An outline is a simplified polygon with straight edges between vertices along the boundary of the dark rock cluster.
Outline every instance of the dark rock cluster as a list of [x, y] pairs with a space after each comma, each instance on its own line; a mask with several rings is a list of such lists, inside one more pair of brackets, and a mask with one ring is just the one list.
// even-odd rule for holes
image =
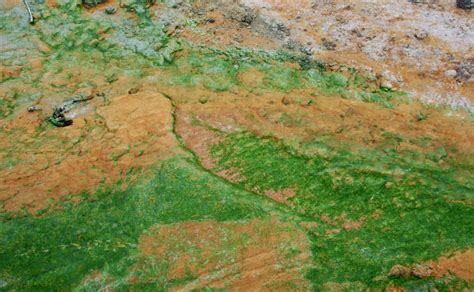
[[469, 9], [474, 8], [474, 0], [457, 0], [456, 3], [457, 7], [460, 8], [465, 9]]

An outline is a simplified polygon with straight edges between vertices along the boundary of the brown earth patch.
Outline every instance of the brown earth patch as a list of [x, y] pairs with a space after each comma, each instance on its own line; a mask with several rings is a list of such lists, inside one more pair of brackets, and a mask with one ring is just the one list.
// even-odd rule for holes
[[[456, 116], [448, 116], [445, 111], [425, 108], [419, 104], [401, 104], [393, 109], [384, 108], [379, 105], [332, 96], [312, 96], [309, 91], [297, 90], [287, 93], [256, 88], [251, 92], [245, 89], [236, 88], [226, 92], [211, 93], [201, 88], [193, 88], [175, 87], [164, 89], [177, 103], [177, 113], [176, 131], [183, 139], [184, 144], [198, 156], [204, 167], [211, 170], [215, 168], [216, 162], [210, 153], [211, 147], [219, 143], [227, 134], [248, 131], [260, 136], [272, 136], [285, 142], [307, 155], [331, 155], [318, 147], [304, 146], [323, 137], [329, 138], [323, 141], [333, 149], [349, 149], [354, 152], [365, 151], [369, 148], [381, 150], [394, 149], [399, 152], [410, 151], [423, 154], [427, 157], [441, 148], [447, 150], [447, 159], [463, 160], [474, 154], [474, 124], [466, 122]], [[220, 170], [217, 174], [233, 182], [240, 182], [242, 178], [236, 169]], [[347, 230], [361, 227], [362, 222], [346, 222], [342, 227]], [[269, 191], [265, 195], [282, 202], [286, 200], [277, 193]], [[428, 120], [418, 121], [416, 117], [420, 111], [426, 111]], [[206, 94], [206, 103], [199, 102], [200, 98]], [[345, 178], [350, 184], [351, 178]]]
[[16, 6], [21, 5], [21, 1], [19, 0], [4, 0], [0, 1], [0, 8], [3, 9], [11, 9], [15, 7]]
[[[179, 109], [183, 119], [191, 119], [196, 116], [200, 123], [194, 124], [189, 122], [178, 127], [178, 132], [196, 131], [201, 125], [227, 133], [243, 131], [249, 131], [261, 136], [270, 135], [285, 141], [295, 141], [310, 142], [323, 136], [332, 138], [327, 141], [333, 147], [349, 146], [354, 150], [364, 151], [367, 147], [382, 149], [389, 147], [402, 151], [414, 151], [422, 153], [434, 152], [441, 147], [457, 150], [448, 152], [449, 157], [462, 157], [474, 153], [474, 124], [467, 123], [455, 116], [450, 116], [439, 110], [425, 108], [419, 104], [401, 104], [393, 109], [384, 108], [379, 105], [329, 96], [312, 97], [310, 91], [298, 90], [286, 93], [257, 89], [252, 92], [237, 89], [227, 92], [215, 93], [207, 103], [196, 106], [193, 100], [198, 101], [201, 90], [185, 91], [176, 87], [170, 95], [177, 98]], [[429, 117], [423, 121], [418, 121], [416, 117], [421, 110]], [[307, 149], [308, 154], [321, 154], [318, 149]], [[179, 96], [186, 96], [186, 103], [181, 103]], [[457, 115], [466, 118], [463, 113]], [[188, 126], [193, 129], [185, 130]], [[288, 100], [287, 104], [281, 100]]]
[[193, 150], [200, 160], [202, 165], [207, 169], [211, 169], [215, 167], [215, 163], [209, 154], [210, 149], [213, 145], [217, 145], [220, 141], [220, 138], [216, 135], [209, 129], [204, 126], [197, 127], [193, 127], [192, 125], [200, 122], [199, 116], [183, 115], [182, 116], [181, 111], [179, 106], [176, 117], [176, 127], [177, 131], [182, 138], [184, 143], [186, 147]]
[[238, 74], [238, 79], [242, 85], [243, 87], [248, 88], [250, 89], [259, 85], [262, 84], [265, 76], [264, 73], [261, 72], [254, 68], [245, 71]]
[[0, 135], [0, 167], [0, 197], [6, 210], [15, 211], [24, 206], [33, 211], [47, 207], [49, 199], [57, 199], [66, 195], [77, 194], [84, 190], [92, 191], [102, 183], [108, 184], [125, 175], [128, 170], [146, 168], [157, 162], [159, 158], [165, 158], [177, 153], [177, 145], [172, 130], [171, 104], [163, 95], [154, 93], [141, 93], [110, 98], [110, 105], [100, 105], [98, 100], [93, 100], [91, 104], [74, 110], [71, 114], [77, 115], [72, 126], [64, 128], [57, 128], [50, 126], [41, 126], [42, 120], [41, 113], [23, 113], [6, 124]]
[[363, 221], [354, 221], [346, 220], [343, 224], [343, 228], [346, 230], [359, 229], [363, 226]]
[[331, 225], [332, 226], [337, 226], [337, 223], [330, 218], [328, 214], [323, 214], [320, 218], [321, 220], [327, 224]]
[[283, 203], [288, 203], [288, 199], [295, 196], [296, 195], [295, 190], [291, 189], [282, 189], [280, 190], [265, 190], [264, 193], [267, 196], [273, 199], [278, 202]]
[[20, 67], [15, 66], [13, 67], [0, 66], [0, 81], [2, 81], [8, 78], [15, 78], [19, 76], [21, 72], [22, 68]]
[[458, 252], [451, 256], [447, 257], [440, 257], [437, 261], [432, 261], [422, 264], [416, 264], [412, 266], [408, 266], [396, 265], [392, 267], [389, 275], [398, 278], [406, 278], [412, 276], [420, 278], [436, 277], [441, 278], [452, 274], [458, 278], [469, 282], [474, 280], [474, 249], [469, 249], [463, 252]]
[[457, 277], [466, 281], [474, 281], [474, 249], [470, 249], [464, 252], [460, 252], [450, 257], [443, 257], [439, 258], [436, 262], [432, 262], [431, 265], [433, 269], [433, 274], [437, 277], [441, 277], [449, 274], [453, 274]]
[[48, 7], [56, 7], [57, 5], [57, 4], [56, 0], [47, 0], [46, 2]]
[[320, 220], [329, 225], [337, 227], [342, 227], [342, 229], [347, 230], [345, 231], [356, 229], [360, 229], [364, 224], [366, 220], [365, 216], [357, 220], [351, 220], [346, 218], [345, 214], [342, 214], [332, 219], [330, 217], [328, 214], [324, 214], [320, 216]]
[[[323, 285], [323, 290], [326, 291], [338, 292], [347, 291], [362, 291], [364, 290], [364, 286], [361, 282], [344, 283], [328, 282]], [[371, 289], [366, 289], [369, 290]]]
[[[246, 222], [228, 222], [220, 223], [215, 221], [191, 222], [169, 225], [157, 225], [141, 237], [139, 247], [144, 257], [153, 257], [167, 263], [161, 271], [169, 281], [182, 279], [187, 276], [193, 278], [183, 285], [175, 286], [171, 290], [186, 291], [203, 288], [227, 288], [233, 291], [279, 290], [279, 291], [297, 288], [300, 290], [310, 290], [310, 285], [304, 277], [304, 271], [310, 257], [309, 245], [304, 233], [291, 224], [282, 222], [275, 217], [270, 219], [256, 219]], [[147, 268], [136, 266], [133, 270]], [[134, 281], [140, 282], [140, 278], [134, 277]]]
[[366, 217], [364, 216], [363, 216], [357, 220], [353, 220], [346, 218], [346, 216], [344, 213], [336, 217], [336, 219], [340, 222], [342, 222], [342, 228], [347, 231], [348, 230], [359, 229], [363, 226], [366, 221]]
[[404, 288], [398, 287], [387, 287], [387, 290], [385, 291], [390, 292], [404, 292], [405, 290]]

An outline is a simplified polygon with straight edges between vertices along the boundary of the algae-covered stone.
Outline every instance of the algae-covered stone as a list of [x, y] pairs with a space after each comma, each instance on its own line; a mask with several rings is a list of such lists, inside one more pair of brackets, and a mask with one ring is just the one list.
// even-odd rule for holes
[[62, 107], [56, 107], [54, 111], [52, 116], [49, 119], [49, 120], [54, 126], [59, 127], [64, 127], [68, 126], [72, 124], [72, 120], [69, 119], [65, 117], [64, 112], [64, 108]]
[[180, 43], [173, 39], [170, 41], [169, 41], [167, 45], [163, 48], [161, 52], [163, 57], [166, 62], [171, 63], [173, 62], [174, 57], [175, 53], [183, 49], [182, 48], [180, 44]]
[[54, 126], [59, 127], [65, 127], [70, 125], [74, 122], [66, 116], [66, 112], [67, 113], [74, 107], [78, 104], [90, 100], [95, 96], [92, 94], [80, 94], [63, 102], [60, 106], [55, 108], [53, 113], [49, 120]]
[[445, 148], [444, 147], [440, 147], [434, 152], [432, 152], [428, 154], [428, 158], [431, 160], [435, 162], [439, 162], [439, 161], [443, 160], [448, 157], [448, 154]]
[[120, 3], [120, 7], [124, 8], [128, 7], [130, 8], [134, 8], [138, 5], [151, 5], [156, 3], [156, 0], [121, 0]]
[[6, 280], [0, 279], [0, 288], [3, 288], [8, 286], [8, 282], [4, 281]]
[[184, 1], [185, 0], [167, 0], [169, 1], [165, 1], [165, 3], [168, 7], [175, 8], [176, 8], [182, 5]]
[[55, 5], [56, 5], [60, 7], [70, 7], [68, 8], [72, 9], [82, 4], [82, 0], [56, 0]]
[[116, 10], [113, 6], [108, 6], [107, 8], [106, 6], [105, 12], [108, 14], [113, 14], [117, 11]]
[[105, 2], [105, 0], [82, 0], [82, 4], [86, 7], [93, 7], [97, 5], [101, 4]]
[[474, 8], [474, 0], [457, 0], [456, 3], [457, 3], [457, 7], [460, 8], [465, 9], [469, 9]]
[[202, 104], [206, 104], [209, 100], [209, 97], [205, 96], [203, 96], [199, 98], [199, 102]]

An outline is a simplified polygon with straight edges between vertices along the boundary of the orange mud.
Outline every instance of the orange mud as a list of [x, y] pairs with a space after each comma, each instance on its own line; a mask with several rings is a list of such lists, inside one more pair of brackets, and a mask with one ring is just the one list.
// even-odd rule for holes
[[288, 199], [295, 196], [296, 195], [295, 190], [291, 189], [281, 189], [277, 190], [265, 190], [264, 193], [267, 196], [278, 202], [290, 204], [288, 201]]
[[[282, 139], [296, 138], [306, 141], [318, 136], [333, 135], [339, 141], [367, 147], [383, 147], [388, 146], [385, 132], [400, 135], [403, 140], [398, 149], [415, 149], [419, 151], [431, 151], [443, 145], [455, 147], [461, 152], [474, 153], [474, 127], [471, 123], [463, 121], [468, 116], [461, 113], [457, 114], [462, 118], [448, 116], [445, 112], [432, 109], [425, 108], [418, 104], [400, 104], [394, 109], [384, 108], [376, 104], [366, 103], [328, 96], [312, 97], [309, 92], [295, 91], [287, 94], [278, 92], [254, 92], [222, 93], [205, 105], [195, 106], [189, 103], [180, 109], [188, 111], [190, 115], [195, 116], [214, 127], [228, 132], [243, 129], [253, 131], [263, 135], [271, 133]], [[431, 144], [427, 147], [418, 145], [410, 142], [427, 136], [431, 137]], [[416, 115], [420, 112], [424, 112], [429, 117], [423, 121], [417, 121]], [[288, 121], [280, 120], [283, 113], [292, 118]], [[308, 101], [313, 103], [307, 106]]]
[[[467, 251], [461, 252], [457, 252], [453, 255], [449, 256], [444, 256], [435, 261], [430, 261], [426, 263], [409, 266], [396, 265], [391, 268], [390, 275], [395, 277], [404, 278], [414, 276], [422, 279], [431, 277], [442, 278], [448, 276], [455, 276], [455, 277], [465, 281], [470, 282], [474, 280], [474, 249], [468, 249]], [[390, 290], [393, 291], [404, 291], [404, 288], [395, 288], [399, 290]]]
[[[324, 215], [320, 216], [320, 220], [329, 225], [337, 227], [342, 227], [342, 229], [346, 230], [346, 231], [354, 229], [358, 229], [362, 227], [367, 219], [363, 217], [358, 220], [350, 220], [346, 218], [345, 214], [342, 214], [332, 219], [330, 218], [328, 214], [322, 214]], [[341, 229], [336, 229], [334, 230], [339, 230], [338, 233]]]
[[[392, 109], [384, 108], [376, 104], [343, 99], [338, 97], [322, 96], [312, 97], [310, 92], [296, 90], [290, 93], [284, 93], [257, 89], [252, 92], [241, 90], [218, 93], [213, 93], [177, 87], [166, 91], [178, 101], [177, 132], [183, 136], [185, 144], [200, 156], [207, 168], [213, 165], [205, 154], [208, 147], [218, 142], [219, 133], [233, 133], [243, 131], [253, 132], [261, 136], [270, 135], [291, 143], [295, 141], [308, 142], [319, 137], [334, 137], [334, 141], [328, 140], [336, 147], [340, 144], [345, 144], [356, 150], [362, 150], [368, 147], [382, 149], [389, 147], [395, 148], [399, 151], [410, 150], [425, 153], [434, 151], [440, 147], [456, 149], [456, 153], [448, 153], [451, 157], [472, 155], [474, 151], [474, 124], [461, 120], [468, 118], [465, 114], [459, 113], [461, 118], [448, 116], [445, 112], [433, 109], [427, 109], [416, 103], [410, 104], [401, 104]], [[416, 117], [421, 110], [429, 117], [423, 121], [418, 121]], [[197, 102], [202, 95], [208, 95], [208, 101], [204, 104]], [[392, 139], [393, 135], [401, 137], [402, 141], [398, 143]], [[430, 141], [427, 145], [422, 143], [424, 137]]]
[[[255, 219], [248, 222], [231, 222], [219, 223], [215, 221], [191, 222], [169, 225], [158, 225], [141, 237], [139, 247], [143, 256], [154, 257], [162, 261], [167, 261], [170, 265], [164, 272], [169, 281], [182, 279], [190, 275], [195, 279], [188, 283], [173, 288], [172, 290], [185, 291], [207, 287], [212, 288], [227, 288], [233, 291], [269, 291], [286, 291], [292, 287], [298, 287], [298, 290], [310, 290], [310, 285], [304, 277], [304, 272], [310, 256], [309, 246], [304, 233], [288, 223], [283, 223], [274, 217], [270, 220]], [[134, 283], [141, 280], [133, 279]]]
[[[273, 136], [299, 148], [299, 143], [306, 143], [321, 137], [329, 137], [327, 143], [336, 149], [344, 147], [357, 151], [364, 151], [368, 148], [380, 149], [393, 148], [400, 152], [413, 151], [427, 154], [443, 147], [448, 153], [449, 158], [462, 160], [474, 155], [474, 124], [462, 120], [466, 114], [458, 113], [462, 118], [449, 116], [443, 111], [428, 109], [417, 103], [397, 105], [394, 109], [388, 109], [375, 104], [327, 96], [312, 97], [309, 92], [298, 90], [288, 93], [284, 93], [253, 88], [252, 92], [242, 89], [234, 89], [228, 92], [214, 93], [198, 88], [191, 90], [186, 88], [175, 87], [162, 89], [176, 101], [177, 109], [176, 131], [183, 139], [184, 144], [196, 154], [205, 168], [212, 170], [217, 165], [210, 154], [210, 147], [219, 143], [225, 134], [246, 131], [254, 132], [259, 136]], [[294, 190], [254, 190], [279, 202], [288, 204], [287, 199], [294, 196]], [[243, 179], [237, 170], [227, 169], [216, 174], [230, 181], [237, 183]], [[343, 220], [337, 225], [346, 230], [360, 228], [364, 222]], [[416, 117], [419, 111], [427, 112], [428, 117], [425, 121], [418, 121]], [[317, 149], [305, 151], [312, 155], [328, 155]], [[205, 95], [206, 103], [198, 102]], [[394, 137], [400, 137], [402, 142], [397, 142]]]
[[455, 275], [456, 277], [466, 281], [474, 281], [474, 249], [469, 249], [468, 251], [456, 253], [455, 255], [448, 257], [443, 257], [439, 258], [436, 262], [431, 262], [430, 265], [433, 270], [433, 274], [437, 277], [441, 277], [446, 275], [451, 274]]
[[86, 106], [78, 110], [88, 111], [87, 115], [74, 119], [73, 125], [65, 128], [55, 128], [50, 126], [38, 134], [36, 128], [41, 125], [42, 119], [39, 113], [24, 113], [7, 124], [5, 131], [0, 133], [0, 161], [7, 161], [12, 155], [16, 159], [11, 166], [0, 168], [0, 200], [4, 201], [4, 208], [9, 211], [14, 211], [23, 206], [32, 211], [47, 207], [49, 199], [58, 199], [64, 195], [77, 194], [84, 190], [94, 191], [102, 182], [109, 184], [124, 176], [128, 170], [146, 168], [165, 158], [178, 153], [177, 146], [172, 130], [171, 104], [163, 95], [154, 93], [140, 93], [135, 95], [128, 95], [111, 98], [110, 104], [105, 106], [98, 104], [100, 97], [96, 97], [93, 101], [97, 107], [95, 111]]
[[8, 78], [15, 78], [19, 76], [21, 72], [21, 67], [9, 67], [1, 66], [0, 64], [0, 81], [4, 80]]
[[10, 9], [18, 5], [24, 5], [21, 0], [1, 0], [0, 3], [0, 9]]

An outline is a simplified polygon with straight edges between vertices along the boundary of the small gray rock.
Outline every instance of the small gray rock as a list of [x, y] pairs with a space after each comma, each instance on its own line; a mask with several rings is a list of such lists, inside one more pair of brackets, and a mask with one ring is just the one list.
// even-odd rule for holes
[[457, 73], [457, 71], [452, 69], [446, 71], [445, 70], [444, 75], [449, 78], [452, 78], [456, 77]]
[[288, 105], [291, 103], [291, 102], [289, 98], [285, 96], [286, 97], [283, 97], [281, 101], [283, 103], [281, 104]]
[[34, 105], [36, 106], [31, 106], [27, 108], [27, 111], [30, 112], [35, 112], [40, 111], [43, 109], [39, 106], [38, 106]]
[[108, 6], [105, 8], [105, 12], [110, 15], [113, 14], [117, 13], [116, 12], [116, 9], [112, 6]]
[[313, 55], [313, 48], [311, 47], [304, 47], [303, 49], [302, 47], [302, 52], [305, 53], [305, 54], [310, 56]]
[[165, 1], [167, 6], [172, 8], [175, 9], [182, 5], [183, 4], [183, 0], [168, 0], [170, 1]]
[[106, 0], [82, 0], [82, 4], [87, 8], [94, 7], [98, 5], [103, 3]]
[[428, 33], [425, 31], [417, 31], [414, 35], [416, 39], [421, 40], [423, 40], [427, 38], [428, 37]]
[[456, 77], [457, 79], [462, 81], [467, 80], [469, 80], [474, 73], [474, 60], [470, 59], [461, 63], [461, 65], [456, 69], [457, 73]]
[[322, 45], [328, 50], [335, 50], [337, 46], [337, 44], [331, 41], [324, 38], [322, 38]]
[[257, 15], [255, 11], [247, 6], [234, 3], [234, 4], [229, 10], [226, 14], [226, 17], [240, 22], [245, 25], [250, 26], [255, 19]]
[[383, 80], [381, 84], [382, 87], [389, 89], [393, 89], [393, 85], [390, 81], [384, 80]]
[[273, 21], [270, 27], [272, 31], [279, 34], [283, 36], [288, 36], [290, 35], [290, 31], [283, 23], [275, 21]]
[[298, 50], [302, 51], [302, 47], [300, 43], [294, 40], [295, 39], [288, 38], [286, 42], [282, 45], [285, 49], [292, 50]]
[[470, 9], [474, 8], [474, 0], [457, 0], [456, 3], [458, 8], [465, 9]]
[[135, 87], [133, 87], [128, 90], [128, 94], [131, 95], [135, 94], [139, 92], [139, 88]]

